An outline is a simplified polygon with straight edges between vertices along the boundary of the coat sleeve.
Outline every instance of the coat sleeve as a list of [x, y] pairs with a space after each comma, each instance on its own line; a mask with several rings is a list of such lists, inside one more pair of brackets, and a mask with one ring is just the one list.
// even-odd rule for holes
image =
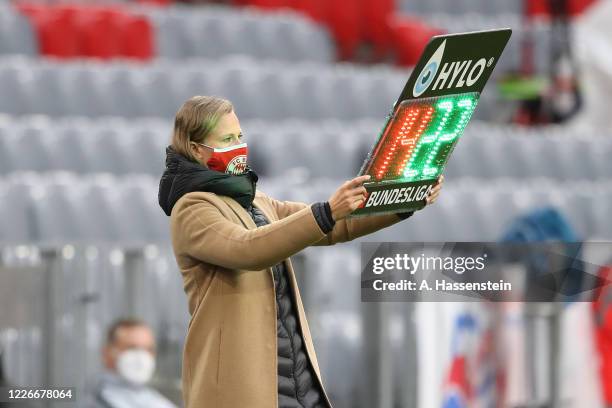
[[[311, 245], [333, 245], [337, 243], [350, 241], [354, 239], [377, 231], [392, 225], [402, 220], [397, 214], [384, 214], [382, 215], [376, 215], [352, 218], [345, 218], [336, 222], [333, 229], [321, 239]], [[291, 201], [280, 201], [267, 196], [281, 220], [297, 212], [301, 211], [305, 208], [310, 208], [309, 204]]]
[[259, 270], [272, 266], [293, 255], [323, 238], [325, 234], [318, 225], [310, 206], [305, 206], [280, 220], [255, 229], [248, 229], [229, 221], [213, 203], [200, 197], [185, 195], [174, 207], [171, 217], [171, 228], [173, 242], [177, 255], [186, 255], [204, 262], [230, 269]]

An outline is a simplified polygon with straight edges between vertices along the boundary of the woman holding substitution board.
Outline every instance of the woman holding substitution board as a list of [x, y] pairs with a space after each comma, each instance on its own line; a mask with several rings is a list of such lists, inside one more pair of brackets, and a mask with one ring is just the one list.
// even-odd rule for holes
[[[185, 408], [274, 408], [309, 408], [332, 407], [324, 389], [312, 340], [290, 259], [292, 255], [311, 245], [330, 245], [351, 240], [392, 225], [410, 216], [413, 212], [346, 218], [365, 201], [366, 191], [362, 185], [370, 176], [361, 176], [345, 182], [326, 201], [309, 204], [277, 200], [256, 189], [257, 175], [247, 164], [247, 148], [238, 119], [229, 101], [214, 97], [196, 96], [185, 102], [177, 112], [171, 144], [167, 149], [166, 169], [160, 182], [159, 203], [170, 219], [173, 250], [183, 278], [191, 317], [184, 347], [182, 374]], [[426, 198], [429, 205], [437, 199], [443, 180], [442, 176]]]

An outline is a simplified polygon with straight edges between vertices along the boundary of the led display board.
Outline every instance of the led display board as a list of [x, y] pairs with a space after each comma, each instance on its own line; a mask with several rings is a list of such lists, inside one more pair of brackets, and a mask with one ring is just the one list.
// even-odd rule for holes
[[442, 173], [457, 142], [463, 133], [479, 101], [479, 97], [511, 35], [511, 29], [502, 29], [432, 37], [425, 49], [387, 119], [384, 126], [361, 168], [359, 175], [371, 175], [370, 180], [364, 184], [368, 194], [363, 205], [350, 215], [356, 216], [370, 214], [418, 210], [425, 206], [427, 196]]

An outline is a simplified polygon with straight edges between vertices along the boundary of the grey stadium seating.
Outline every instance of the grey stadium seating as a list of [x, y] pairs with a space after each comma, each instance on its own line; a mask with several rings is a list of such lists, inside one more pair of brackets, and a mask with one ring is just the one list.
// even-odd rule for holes
[[[159, 176], [164, 168], [165, 147], [169, 144], [172, 128], [171, 121], [152, 118], [131, 119], [112, 117], [94, 119], [66, 117], [60, 118], [38, 115], [17, 117], [0, 115], [0, 175], [20, 171], [71, 171], [77, 173], [94, 173], [103, 172], [121, 175], [138, 173]], [[561, 180], [605, 180], [612, 177], [612, 138], [609, 132], [592, 129], [575, 129], [553, 126], [548, 129], [527, 130], [519, 127], [489, 125], [483, 122], [474, 121], [468, 127], [450, 159], [446, 173], [448, 178], [477, 177], [487, 180], [508, 177], [526, 180], [535, 176]], [[374, 142], [382, 125], [382, 120], [366, 119], [358, 121], [327, 120], [318, 122], [299, 120], [270, 121], [266, 120], [246, 120], [241, 123], [249, 147], [250, 161], [254, 169], [264, 177], [276, 176], [291, 171], [300, 171], [308, 178], [330, 177], [349, 178], [357, 174], [369, 149]]]
[[345, 64], [331, 65], [316, 63], [258, 62], [248, 57], [230, 57], [220, 60], [191, 59], [177, 64], [170, 60], [161, 60], [145, 65], [129, 62], [98, 63], [93, 61], [57, 62], [49, 60], [37, 61], [34, 65], [31, 59], [13, 56], [0, 59], [0, 88], [4, 90], [0, 102], [0, 112], [18, 115], [38, 113], [54, 116], [78, 115], [91, 117], [109, 115], [132, 117], [152, 116], [172, 118], [180, 105], [192, 95], [220, 95], [233, 101], [241, 118], [283, 119], [290, 117], [309, 119], [339, 118], [344, 119], [357, 119], [365, 117], [384, 117], [398, 96], [410, 71], [382, 66], [367, 68]]
[[247, 55], [257, 59], [296, 61], [311, 61], [330, 63], [335, 60], [335, 52], [333, 42], [330, 35], [324, 27], [295, 12], [283, 11], [272, 13], [258, 10], [254, 8], [246, 8], [238, 10], [233, 8], [208, 6], [204, 8], [195, 8], [191, 6], [174, 5], [166, 8], [136, 7], [135, 9], [151, 18], [154, 24], [158, 47], [157, 53], [160, 57], [180, 59], [194, 57], [202, 57], [214, 59], [233, 54]]
[[401, 8], [404, 12], [422, 15], [430, 15], [433, 13], [442, 11], [450, 14], [461, 15], [476, 12], [483, 13], [486, 17], [491, 18], [504, 13], [508, 13], [514, 15], [519, 15], [522, 11], [522, 3], [517, 1], [497, 0], [402, 0], [399, 4]]
[[27, 18], [16, 12], [11, 4], [0, 2], [0, 54], [20, 54], [34, 56], [38, 54], [38, 47], [34, 32], [27, 19]]
[[[130, 244], [152, 242], [165, 242], [169, 239], [168, 220], [156, 203], [158, 177], [134, 175], [118, 177], [107, 174], [97, 174], [79, 177], [73, 174], [61, 173], [16, 173], [4, 178], [0, 184], [0, 196], [15, 198], [0, 201], [0, 242], [11, 243], [36, 242], [44, 244], [54, 244], [66, 242], [112, 242]], [[443, 200], [410, 220], [364, 238], [368, 240], [393, 241], [478, 241], [495, 240], [513, 217], [529, 208], [554, 204], [567, 215], [582, 236], [612, 237], [609, 223], [597, 222], [611, 212], [612, 184], [608, 181], [590, 181], [560, 182], [542, 178], [533, 178], [528, 180], [500, 179], [496, 184], [484, 183], [479, 179], [463, 178], [446, 186]], [[315, 183], [300, 181], [285, 175], [281, 177], [261, 179], [258, 188], [277, 199], [310, 202], [326, 200], [341, 183], [343, 179], [320, 179]]]

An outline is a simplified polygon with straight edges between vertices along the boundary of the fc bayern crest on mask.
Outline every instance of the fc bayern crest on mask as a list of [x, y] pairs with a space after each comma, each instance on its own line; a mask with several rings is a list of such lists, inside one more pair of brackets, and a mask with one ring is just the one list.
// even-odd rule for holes
[[246, 169], [247, 160], [247, 156], [245, 155], [241, 155], [234, 157], [228, 164], [226, 171], [228, 173], [235, 175], [244, 173]]

